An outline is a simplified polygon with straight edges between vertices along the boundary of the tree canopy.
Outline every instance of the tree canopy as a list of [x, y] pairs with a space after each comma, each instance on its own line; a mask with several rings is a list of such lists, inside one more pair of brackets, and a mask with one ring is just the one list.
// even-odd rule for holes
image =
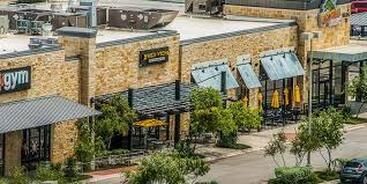
[[348, 91], [351, 96], [355, 98], [360, 98], [361, 102], [362, 102], [360, 107], [357, 113], [357, 117], [358, 116], [360, 112], [364, 105], [364, 104], [367, 100], [367, 66], [366, 66], [362, 68], [362, 70], [361, 74], [353, 79], [350, 84], [348, 88]]
[[148, 157], [143, 159], [136, 172], [132, 172], [127, 175], [129, 184], [152, 184], [156, 183], [163, 184], [185, 184], [191, 180], [195, 180], [198, 176], [202, 176], [206, 174], [209, 170], [209, 165], [202, 160], [196, 157], [182, 157], [175, 153], [168, 152], [166, 153], [162, 152], [160, 153], [156, 153]]
[[96, 135], [102, 138], [108, 150], [110, 147], [112, 137], [116, 134], [126, 134], [129, 128], [133, 123], [137, 117], [136, 113], [130, 108], [126, 99], [120, 96], [114, 96], [111, 101], [107, 103], [102, 105], [101, 110], [103, 114], [97, 119], [96, 128]]

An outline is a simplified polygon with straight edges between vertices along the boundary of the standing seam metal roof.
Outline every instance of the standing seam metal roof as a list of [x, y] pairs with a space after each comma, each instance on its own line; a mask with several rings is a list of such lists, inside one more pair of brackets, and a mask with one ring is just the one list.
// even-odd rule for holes
[[[197, 86], [189, 84], [180, 84], [180, 100], [175, 100], [175, 83], [168, 83], [164, 84], [137, 89], [134, 89], [133, 94], [133, 109], [139, 113], [145, 115], [150, 115], [156, 113], [163, 113], [169, 111], [173, 111], [183, 109], [189, 110], [190, 106], [190, 94], [192, 89]], [[114, 94], [105, 95], [96, 97], [97, 106], [101, 104], [105, 103], [112, 99], [113, 96], [117, 95], [121, 95], [127, 99], [128, 95], [128, 91], [125, 91]]]
[[83, 118], [100, 114], [100, 112], [83, 105], [74, 102], [65, 98], [57, 96], [51, 96], [47, 97], [43, 97], [30, 100], [1, 104], [0, 105], [0, 113], [1, 117], [0, 122], [0, 133], [3, 133], [32, 128], [48, 125], [64, 121]]
[[363, 13], [352, 14], [351, 19], [351, 25], [354, 26], [367, 26], [367, 12], [363, 12]]

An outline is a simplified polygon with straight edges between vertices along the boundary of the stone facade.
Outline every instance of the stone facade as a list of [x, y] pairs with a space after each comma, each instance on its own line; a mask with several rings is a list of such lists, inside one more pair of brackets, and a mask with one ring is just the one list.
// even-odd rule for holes
[[321, 38], [315, 42], [314, 49], [325, 48], [339, 46], [349, 43], [350, 35], [350, 20], [349, 16], [351, 12], [350, 4], [346, 4], [344, 5], [340, 5], [336, 8], [340, 9], [343, 19], [338, 25], [329, 27], [320, 27], [319, 25], [318, 18], [320, 10], [319, 9], [309, 10], [301, 10], [279, 9], [269, 8], [253, 7], [230, 5], [224, 5], [224, 13], [227, 15], [236, 15], [267, 18], [285, 19], [294, 20], [297, 22], [299, 33], [306, 32], [317, 31], [321, 31], [323, 34]]
[[[80, 66], [78, 61], [70, 61], [66, 62], [63, 49], [58, 51], [49, 52], [38, 54], [0, 60], [0, 69], [3, 70], [28, 66], [31, 66], [31, 89], [7, 94], [0, 95], [0, 102], [3, 103], [37, 98], [40, 97], [57, 95], [65, 97], [79, 103], [80, 96], [79, 92], [80, 84]], [[74, 149], [77, 131], [75, 125], [75, 121], [71, 121], [65, 124], [62, 123], [53, 125], [54, 133], [51, 139], [51, 161], [55, 162], [59, 162], [74, 154]], [[6, 145], [12, 145], [10, 146], [5, 146], [6, 151], [5, 154], [5, 168], [6, 174], [13, 167], [21, 165], [21, 148], [23, 135], [21, 130], [14, 132], [8, 133], [5, 135], [6, 141]]]
[[[228, 5], [224, 5], [224, 14], [229, 15], [235, 15], [268, 18], [285, 19], [296, 20], [298, 27], [298, 56], [306, 70], [308, 68], [307, 63], [308, 53], [311, 49], [311, 42], [303, 40], [301, 38], [302, 33], [309, 32], [321, 32], [321, 37], [312, 41], [312, 49], [315, 50], [346, 45], [350, 42], [350, 24], [351, 4], [344, 4], [342, 5], [338, 5], [336, 9], [341, 12], [342, 18], [341, 22], [334, 26], [327, 27], [323, 27], [319, 26], [319, 19], [320, 9], [306, 10], [277, 9], [273, 8], [251, 7], [246, 6]], [[308, 77], [306, 74], [303, 78], [303, 86], [309, 86], [308, 85]], [[303, 98], [307, 100], [307, 88], [305, 87], [303, 89]]]
[[[241, 36], [222, 38], [224, 39], [211, 40], [182, 46], [182, 80], [186, 82], [191, 82], [191, 67], [195, 64], [203, 62], [207, 62], [213, 60], [224, 59], [224, 58], [228, 59], [228, 64], [232, 71], [234, 76], [239, 80], [236, 81], [241, 81], [236, 69], [237, 57], [243, 55], [249, 55], [251, 58], [252, 65], [256, 73], [259, 74], [260, 68], [260, 55], [262, 52], [282, 48], [288, 48], [290, 47], [297, 48], [298, 39], [297, 34], [297, 26], [289, 26], [289, 27], [256, 33], [240, 35]], [[257, 107], [256, 95], [258, 90], [250, 90], [250, 104]], [[229, 94], [233, 95], [233, 92], [229, 92]]]
[[[5, 135], [5, 144], [9, 146], [5, 146], [5, 159], [4, 157], [5, 163], [4, 167], [5, 173], [3, 174], [8, 175], [9, 175], [14, 168], [21, 165], [21, 154], [22, 138], [23, 136], [22, 131], [15, 131], [17, 132], [12, 132]], [[20, 153], [18, 154], [13, 154], [15, 153]]]
[[[179, 36], [170, 36], [162, 38], [143, 40], [139, 42], [109, 46], [97, 49], [96, 58], [96, 96], [118, 92], [127, 90], [129, 87], [134, 88], [139, 88], [172, 82], [178, 79], [179, 59]], [[140, 51], [158, 48], [169, 47], [169, 58], [168, 62], [158, 64], [150, 65], [143, 67], [139, 67], [139, 55]]]

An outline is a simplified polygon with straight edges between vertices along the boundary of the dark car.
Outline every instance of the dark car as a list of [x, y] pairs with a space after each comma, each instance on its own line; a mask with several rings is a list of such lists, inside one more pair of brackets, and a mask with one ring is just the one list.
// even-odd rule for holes
[[346, 163], [341, 171], [340, 179], [342, 184], [346, 183], [361, 184], [367, 184], [367, 158], [363, 158], [365, 159], [354, 159]]

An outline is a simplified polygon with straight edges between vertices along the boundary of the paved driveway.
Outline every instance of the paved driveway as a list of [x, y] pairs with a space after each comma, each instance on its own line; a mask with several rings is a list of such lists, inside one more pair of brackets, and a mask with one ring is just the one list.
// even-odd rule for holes
[[[222, 184], [257, 184], [265, 182], [269, 178], [273, 177], [273, 170], [276, 166], [270, 157], [264, 158], [264, 154], [262, 150], [222, 160], [212, 164], [210, 172], [206, 176], [201, 179], [204, 180], [214, 180]], [[366, 127], [351, 131], [346, 134], [346, 138], [343, 145], [341, 147], [334, 151], [334, 158], [345, 158], [360, 157], [367, 156], [367, 128]], [[313, 164], [316, 168], [321, 168], [326, 167], [319, 153], [314, 153], [312, 158]], [[286, 160], [290, 165], [294, 163], [294, 157], [290, 155], [286, 155]]]

